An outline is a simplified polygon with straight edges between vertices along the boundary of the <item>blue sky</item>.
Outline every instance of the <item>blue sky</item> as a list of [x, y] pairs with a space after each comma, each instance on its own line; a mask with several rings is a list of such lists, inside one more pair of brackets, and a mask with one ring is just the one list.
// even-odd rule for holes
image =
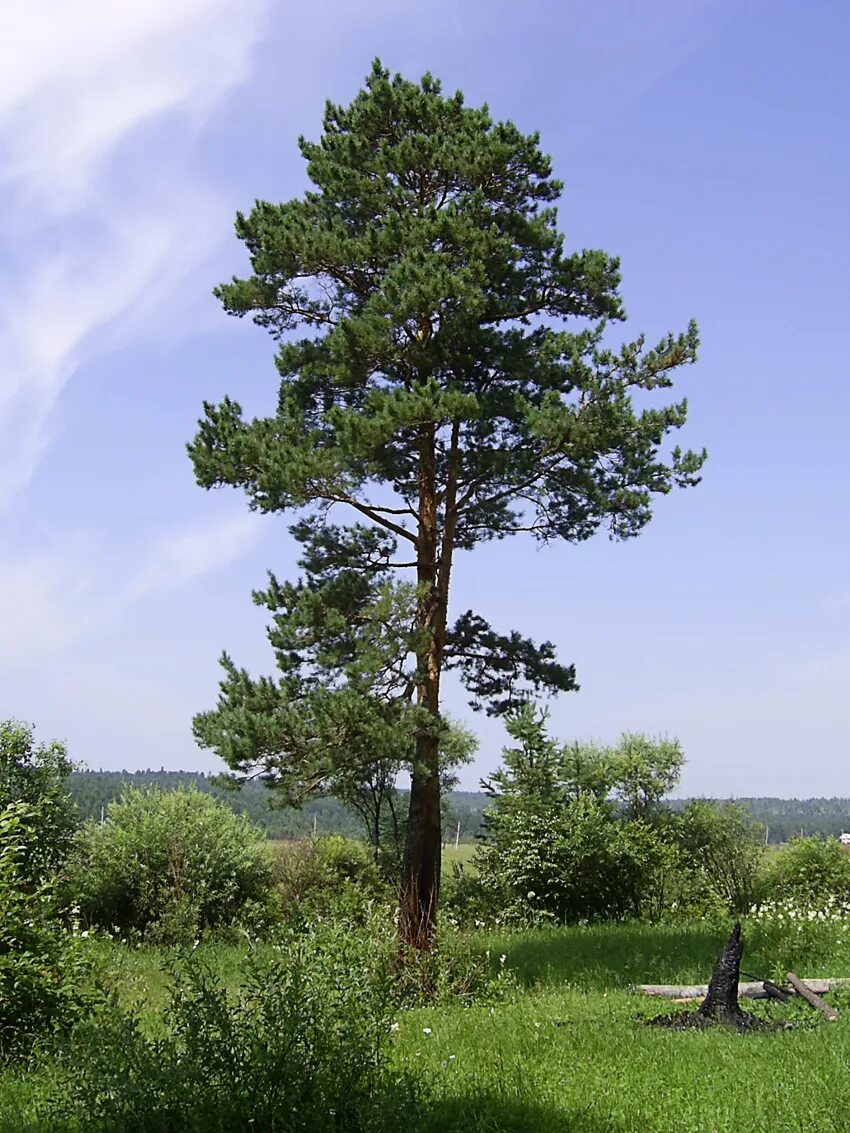
[[[653, 522], [638, 541], [538, 548], [522, 538], [483, 548], [459, 561], [452, 600], [457, 613], [473, 605], [498, 626], [554, 640], [564, 661], [575, 661], [582, 690], [550, 706], [558, 736], [613, 741], [623, 729], [676, 735], [688, 757], [685, 793], [850, 795], [850, 626], [848, 237], [850, 80], [845, 63], [850, 11], [846, 4], [672, 0], [577, 2], [323, 2], [295, 7], [265, 0], [46, 1], [6, 15], [0, 64], [0, 716], [31, 720], [42, 738], [62, 737], [74, 758], [94, 767], [219, 768], [191, 738], [191, 714], [215, 703], [221, 648], [256, 672], [271, 671], [262, 615], [249, 598], [269, 567], [285, 578], [295, 563], [285, 518], [251, 516], [238, 494], [197, 489], [185, 451], [204, 400], [234, 395], [251, 412], [271, 412], [276, 389], [272, 342], [259, 329], [222, 315], [210, 288], [246, 264], [231, 227], [235, 209], [300, 194], [306, 182], [295, 138], [318, 135], [324, 100], [353, 98], [374, 57], [414, 78], [426, 70], [529, 131], [537, 129], [566, 188], [559, 215], [570, 247], [600, 247], [621, 256], [629, 336], [643, 329], [652, 339], [697, 317], [703, 341], [700, 363], [680, 378], [691, 407], [686, 440], [711, 452], [702, 486], [659, 502]], [[478, 731], [482, 744], [467, 787], [498, 763], [502, 726], [468, 711], [459, 689], [448, 686], [448, 708]]]

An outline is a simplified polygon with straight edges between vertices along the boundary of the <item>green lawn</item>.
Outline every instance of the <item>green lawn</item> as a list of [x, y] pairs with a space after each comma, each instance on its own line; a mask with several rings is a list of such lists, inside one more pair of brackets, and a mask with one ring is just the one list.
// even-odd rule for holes
[[442, 860], [444, 869], [450, 869], [451, 865], [455, 863], [463, 864], [468, 868], [477, 848], [477, 844], [461, 844], [456, 847], [452, 844], [448, 844], [443, 847]]
[[[676, 1009], [629, 992], [633, 982], [704, 982], [723, 939], [723, 928], [696, 924], [684, 926], [618, 925], [475, 934], [474, 944], [495, 966], [511, 972], [515, 987], [504, 1000], [481, 1006], [444, 1005], [402, 1013], [390, 1057], [398, 1068], [414, 1072], [423, 1084], [423, 1105], [403, 1118], [405, 1133], [496, 1133], [502, 1131], [609, 1133], [667, 1133], [845, 1131], [850, 1127], [850, 994], [841, 1020], [826, 1025], [806, 1008], [773, 1008], [771, 1017], [796, 1019], [797, 1029], [764, 1034], [680, 1033], [645, 1027], [647, 1017]], [[102, 944], [97, 947], [124, 999], [145, 1002], [152, 1021], [166, 996], [161, 952]], [[4, 1133], [37, 1128], [25, 1121], [38, 1078], [20, 1079], [9, 1073], [0, 1078], [0, 1129]], [[788, 955], [802, 975], [850, 975], [850, 945], [836, 945], [833, 935], [830, 953], [822, 949], [807, 966], [812, 939], [801, 941], [799, 955]], [[234, 984], [245, 947], [202, 945], [210, 962]], [[750, 925], [745, 963], [757, 971], [770, 963], [770, 938]], [[752, 1009], [769, 1014], [761, 1003]]]

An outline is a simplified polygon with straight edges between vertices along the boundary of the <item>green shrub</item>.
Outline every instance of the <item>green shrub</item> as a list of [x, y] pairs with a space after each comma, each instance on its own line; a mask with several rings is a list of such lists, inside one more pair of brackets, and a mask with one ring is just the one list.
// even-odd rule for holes
[[137, 1016], [115, 1009], [77, 1029], [66, 1080], [46, 1114], [49, 1119], [79, 1119], [88, 1131], [120, 1130], [124, 1133], [149, 1133], [202, 1130], [241, 1131], [351, 1130], [368, 1128], [370, 1117], [388, 1096], [395, 1106], [404, 1095], [385, 1067], [385, 1055], [398, 1006], [389, 961], [394, 944], [392, 926], [376, 922], [364, 929], [325, 921], [306, 933], [285, 932], [273, 958], [249, 955], [240, 991], [231, 994], [194, 954], [176, 969], [164, 1024], [155, 1037], [145, 1031]]
[[328, 911], [333, 908], [341, 911], [352, 910], [358, 905], [365, 906], [371, 899], [391, 897], [392, 891], [382, 878], [366, 844], [338, 835], [329, 835], [321, 838], [279, 843], [274, 848], [276, 880], [283, 907], [291, 915], [310, 915], [317, 911]]
[[440, 894], [441, 915], [443, 920], [447, 920], [454, 925], [483, 927], [493, 917], [494, 905], [492, 894], [479, 875], [477, 867], [468, 869], [467, 864], [455, 861], [451, 863], [451, 872], [443, 872]]
[[[660, 801], [678, 777], [683, 758], [677, 742], [626, 734], [616, 748], [604, 749], [582, 744], [560, 745], [547, 734], [545, 717], [527, 704], [506, 720], [506, 727], [516, 746], [503, 749], [504, 765], [482, 785], [492, 800], [484, 815], [485, 841], [476, 858], [481, 886], [491, 914], [520, 919], [552, 918], [561, 922], [659, 914], [664, 910], [676, 856]], [[473, 907], [476, 899], [470, 885], [458, 885], [456, 894]]]
[[208, 794], [190, 788], [167, 792], [154, 787], [143, 790], [131, 788], [110, 808], [105, 823], [88, 822], [80, 833], [70, 868], [70, 894], [86, 924], [124, 933], [136, 933], [163, 942], [184, 941], [207, 930], [242, 924], [260, 928], [271, 914], [273, 867], [263, 833]]
[[772, 900], [789, 902], [803, 908], [819, 908], [830, 900], [850, 901], [850, 855], [836, 839], [825, 840], [811, 837], [793, 840], [777, 852], [766, 867], [765, 876], [766, 897]]
[[82, 954], [80, 942], [63, 929], [59, 919], [53, 886], [48, 882], [32, 885], [27, 870], [34, 857], [29, 851], [43, 825], [35, 808], [25, 803], [7, 805], [0, 813], [0, 1052], [4, 1057], [28, 1053], [36, 1042], [50, 1040], [68, 1030], [86, 1008], [89, 971]]
[[23, 842], [18, 865], [24, 876], [35, 882], [54, 875], [65, 861], [78, 826], [78, 811], [66, 789], [66, 782], [73, 768], [63, 745], [57, 741], [36, 746], [32, 727], [15, 721], [2, 721], [0, 725], [0, 810], [15, 803], [25, 803], [30, 807], [26, 821], [33, 835]]
[[691, 909], [706, 909], [716, 904], [736, 915], [746, 915], [764, 894], [762, 828], [738, 804], [698, 800], [690, 803], [679, 817], [676, 829], [681, 861], [681, 904]]
[[535, 813], [517, 810], [500, 820], [497, 839], [481, 848], [476, 860], [482, 887], [490, 895], [491, 908], [512, 919], [548, 918], [563, 922], [635, 916], [658, 912], [663, 899], [664, 879], [675, 855], [656, 830], [641, 821], [623, 822], [613, 817], [608, 803], [586, 796], [565, 803], [557, 812]]

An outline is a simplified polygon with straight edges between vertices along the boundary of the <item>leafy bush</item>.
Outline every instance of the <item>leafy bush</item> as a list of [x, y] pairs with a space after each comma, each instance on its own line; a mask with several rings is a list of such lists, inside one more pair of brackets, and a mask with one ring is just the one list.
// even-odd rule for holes
[[783, 982], [788, 971], [792, 969], [803, 976], [829, 976], [846, 971], [850, 962], [850, 906], [828, 899], [821, 909], [801, 908], [789, 902], [766, 901], [755, 910], [746, 922], [747, 950], [751, 958], [747, 963], [753, 963], [759, 955], [765, 958], [758, 971], [779, 982]]
[[146, 1032], [137, 1016], [115, 1009], [77, 1029], [68, 1075], [47, 1116], [53, 1120], [78, 1118], [87, 1130], [121, 1130], [125, 1133], [151, 1133], [194, 1130], [241, 1131], [351, 1130], [368, 1128], [370, 1117], [388, 1096], [394, 1108], [406, 1097], [384, 1064], [397, 1007], [395, 985], [390, 973], [390, 954], [394, 944], [392, 926], [376, 922], [364, 929], [325, 921], [306, 933], [285, 932], [273, 957], [249, 956], [241, 989], [231, 994], [194, 954], [175, 970], [169, 1009], [157, 1038]]
[[761, 827], [739, 805], [699, 800], [690, 803], [678, 818], [677, 836], [681, 857], [683, 903], [690, 908], [703, 908], [712, 903], [718, 903], [731, 913], [744, 916], [761, 897], [763, 885], [762, 868], [763, 855]]
[[58, 742], [35, 745], [32, 727], [15, 721], [2, 721], [0, 725], [0, 809], [20, 802], [28, 805], [26, 824], [33, 835], [22, 841], [18, 866], [24, 876], [35, 882], [51, 876], [65, 861], [78, 826], [78, 812], [66, 789], [66, 782], [73, 768], [63, 745]]
[[86, 993], [88, 970], [78, 942], [60, 925], [53, 886], [49, 883], [32, 884], [27, 874], [33, 858], [30, 847], [44, 826], [35, 808], [25, 803], [7, 805], [0, 813], [0, 1053], [5, 1056], [27, 1053], [36, 1041], [52, 1038], [67, 1030], [80, 1016], [89, 1001]]
[[297, 913], [308, 916], [313, 912], [349, 906], [365, 905], [371, 898], [391, 898], [392, 892], [384, 882], [366, 844], [338, 835], [332, 835], [319, 838], [277, 844], [274, 849], [276, 879], [283, 906], [290, 916]]
[[184, 941], [206, 930], [241, 924], [257, 927], [270, 917], [273, 870], [263, 833], [214, 798], [192, 788], [166, 792], [156, 788], [130, 789], [109, 810], [105, 823], [88, 822], [79, 835], [70, 870], [70, 893], [87, 925], [145, 935], [163, 942]]
[[498, 839], [480, 849], [477, 859], [480, 881], [490, 896], [492, 906], [511, 918], [552, 918], [562, 922], [618, 917], [653, 912], [663, 894], [663, 880], [672, 863], [673, 853], [653, 828], [641, 822], [621, 822], [612, 816], [609, 805], [587, 796], [568, 802], [552, 814], [515, 813], [499, 825]]
[[803, 909], [820, 908], [831, 899], [850, 903], [850, 855], [838, 841], [815, 838], [799, 838], [792, 841], [780, 849], [768, 864], [765, 874], [766, 895], [770, 899], [789, 902]]
[[443, 920], [455, 925], [482, 927], [490, 920], [494, 912], [493, 895], [489, 886], [485, 886], [478, 872], [477, 863], [470, 868], [467, 864], [455, 861], [451, 863], [451, 870], [447, 874], [444, 870], [441, 882], [440, 899]]
[[[677, 778], [683, 760], [677, 743], [668, 740], [652, 741], [637, 735], [625, 735], [616, 749], [600, 749], [590, 745], [559, 745], [546, 734], [546, 716], [526, 706], [507, 721], [507, 730], [518, 746], [503, 750], [504, 766], [483, 785], [493, 801], [484, 816], [485, 841], [476, 858], [480, 882], [491, 911], [522, 919], [545, 917], [563, 921], [660, 914], [677, 854], [668, 837], [659, 799]], [[456, 880], [455, 898], [476, 909], [475, 886]]]

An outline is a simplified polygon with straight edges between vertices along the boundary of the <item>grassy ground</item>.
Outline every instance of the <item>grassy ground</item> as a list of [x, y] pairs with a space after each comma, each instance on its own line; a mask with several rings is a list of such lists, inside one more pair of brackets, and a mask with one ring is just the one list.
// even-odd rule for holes
[[[697, 925], [683, 928], [668, 926], [626, 926], [542, 930], [482, 937], [494, 957], [506, 955], [505, 967], [515, 972], [521, 987], [514, 1000], [491, 1008], [445, 1009], [412, 1012], [402, 1021], [399, 1056], [429, 1077], [442, 1101], [425, 1127], [430, 1130], [581, 1131], [588, 1133], [765, 1131], [846, 1131], [850, 1126], [850, 1012], [836, 1024], [820, 1024], [804, 1009], [773, 1009], [774, 1019], [796, 1019], [798, 1030], [758, 1035], [671, 1032], [644, 1026], [645, 1019], [677, 1008], [629, 993], [629, 984], [641, 982], [705, 982], [723, 936]], [[822, 959], [817, 968], [849, 963], [844, 954]], [[754, 950], [750, 962], [768, 962]], [[850, 974], [850, 968], [833, 969], [830, 974]], [[764, 1005], [752, 1009], [770, 1016]]]
[[477, 844], [460, 844], [456, 847], [452, 844], [448, 844], [443, 847], [442, 860], [444, 869], [450, 869], [451, 865], [455, 863], [464, 864], [468, 869], [477, 848]]
[[[828, 1025], [801, 1008], [773, 1008], [772, 1017], [797, 1019], [797, 1029], [770, 1034], [680, 1033], [645, 1027], [646, 1018], [675, 1008], [630, 993], [629, 985], [640, 982], [704, 982], [723, 940], [723, 928], [696, 924], [685, 926], [626, 925], [476, 934], [475, 948], [489, 952], [493, 966], [512, 972], [516, 990], [492, 1006], [443, 1005], [402, 1014], [391, 1059], [423, 1081], [428, 1102], [404, 1124], [409, 1133], [579, 1132], [586, 1133], [732, 1133], [839, 1132], [850, 1127], [850, 998], [839, 1022]], [[166, 996], [161, 954], [151, 949], [133, 951], [118, 945], [97, 945], [123, 997], [144, 1002], [153, 1017]], [[0, 1130], [18, 1133], [37, 1081], [0, 1076]], [[838, 945], [834, 936], [809, 967], [803, 950], [795, 960], [802, 975], [850, 975], [850, 945]], [[244, 947], [211, 945], [207, 959], [234, 983]], [[769, 938], [751, 925], [745, 963], [757, 971], [770, 963]]]

